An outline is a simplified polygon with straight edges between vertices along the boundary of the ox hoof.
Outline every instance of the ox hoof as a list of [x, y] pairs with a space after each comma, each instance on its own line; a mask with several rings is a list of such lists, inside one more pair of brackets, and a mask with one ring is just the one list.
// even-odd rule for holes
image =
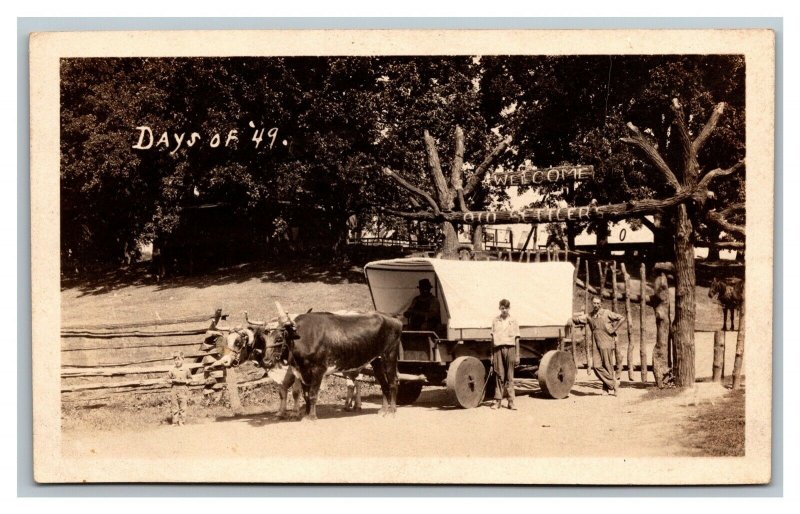
[[344, 409], [345, 412], [349, 412], [353, 410], [353, 408], [349, 406], [345, 406]]
[[354, 408], [354, 410], [358, 412], [362, 411], [362, 407], [359, 405]]

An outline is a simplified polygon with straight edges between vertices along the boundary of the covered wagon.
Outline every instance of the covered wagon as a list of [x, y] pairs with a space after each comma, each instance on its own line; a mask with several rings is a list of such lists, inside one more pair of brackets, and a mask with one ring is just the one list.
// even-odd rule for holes
[[515, 371], [516, 377], [537, 379], [543, 392], [551, 398], [567, 397], [575, 380], [576, 368], [572, 355], [563, 349], [570, 341], [569, 327], [572, 315], [574, 265], [566, 262], [520, 263], [497, 261], [468, 261], [419, 258], [405, 258], [371, 262], [365, 266], [365, 273], [375, 310], [402, 317], [418, 294], [420, 280], [429, 279], [439, 306], [439, 323], [424, 330], [411, 330], [405, 321], [398, 365], [400, 381], [397, 403], [408, 404], [415, 402], [425, 385], [446, 386], [455, 405], [466, 408], [475, 407], [493, 391], [493, 381], [488, 379], [492, 348], [491, 327], [493, 318], [498, 315], [498, 302], [504, 298], [511, 302], [511, 312], [520, 325], [520, 364]]

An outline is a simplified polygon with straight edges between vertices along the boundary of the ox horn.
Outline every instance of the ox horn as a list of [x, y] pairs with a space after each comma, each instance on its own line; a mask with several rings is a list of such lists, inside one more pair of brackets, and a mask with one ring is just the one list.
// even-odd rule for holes
[[262, 321], [253, 320], [251, 321], [248, 317], [248, 312], [244, 310], [244, 316], [245, 320], [248, 325], [261, 326], [266, 326], [266, 322]]
[[275, 305], [278, 312], [278, 317], [280, 324], [287, 325], [292, 323], [287, 311], [285, 311], [279, 302], [275, 301]]

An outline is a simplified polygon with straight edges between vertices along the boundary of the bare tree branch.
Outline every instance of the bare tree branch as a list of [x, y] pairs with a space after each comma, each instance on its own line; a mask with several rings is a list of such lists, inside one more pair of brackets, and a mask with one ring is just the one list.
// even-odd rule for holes
[[433, 213], [438, 215], [440, 211], [439, 207], [429, 193], [417, 187], [412, 184], [398, 173], [388, 168], [383, 168], [383, 174], [389, 176], [405, 189], [423, 198], [431, 206]]
[[731, 167], [724, 170], [717, 168], [704, 175], [697, 185], [697, 190], [707, 189], [711, 182], [717, 178], [730, 175], [744, 168], [745, 160], [742, 159]]
[[468, 180], [464, 188], [464, 196], [469, 197], [474, 191], [477, 186], [482, 182], [485, 175], [488, 171], [491, 164], [495, 159], [503, 153], [510, 144], [512, 140], [510, 136], [507, 136], [504, 140], [493, 149], [485, 158], [481, 164], [477, 167], [472, 175]]
[[457, 189], [456, 191], [458, 200], [459, 210], [462, 212], [467, 212], [468, 210], [466, 204], [466, 202], [464, 198], [463, 189]]
[[727, 217], [737, 210], [740, 210], [744, 208], [744, 204], [734, 204], [721, 211], [711, 210], [706, 213], [706, 220], [714, 224], [714, 225], [730, 234], [737, 235], [745, 239], [746, 235], [745, 226], [733, 224], [727, 220]]
[[663, 159], [659, 153], [653, 146], [644, 136], [636, 126], [629, 122], [627, 126], [632, 137], [620, 138], [623, 142], [637, 146], [641, 150], [646, 154], [648, 158], [662, 174], [670, 185], [677, 191], [681, 190], [681, 186], [674, 174], [667, 164]]
[[699, 153], [714, 130], [720, 118], [724, 111], [726, 104], [723, 102], [719, 102], [715, 107], [711, 115], [698, 136], [692, 144], [694, 149], [695, 155], [699, 154]]
[[464, 153], [464, 134], [461, 126], [456, 126], [455, 133], [455, 153], [452, 166], [450, 181], [452, 186], [455, 190], [458, 203], [458, 207], [460, 211], [466, 211], [463, 192], [463, 182], [462, 173]]
[[452, 210], [452, 201], [453, 199], [442, 171], [435, 140], [426, 129], [424, 132], [424, 139], [426, 150], [428, 157], [428, 163], [432, 174], [436, 196], [439, 201], [440, 206], [443, 211]]
[[376, 206], [380, 212], [412, 220], [431, 221], [436, 221], [441, 214], [435, 215], [429, 211], [419, 211], [415, 212], [401, 211], [380, 206]]
[[677, 98], [673, 98], [671, 108], [674, 114], [674, 124], [676, 127], [681, 151], [683, 155], [683, 184], [690, 187], [696, 184], [699, 167], [691, 138], [686, 123], [686, 118], [683, 107]]

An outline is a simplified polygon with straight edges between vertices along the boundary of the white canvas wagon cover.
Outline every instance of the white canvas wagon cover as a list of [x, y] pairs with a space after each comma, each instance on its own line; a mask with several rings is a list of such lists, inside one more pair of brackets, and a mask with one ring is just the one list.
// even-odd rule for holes
[[518, 320], [520, 327], [564, 327], [572, 316], [574, 266], [567, 262], [519, 263], [500, 261], [467, 261], [421, 258], [407, 258], [371, 262], [364, 267], [376, 311], [395, 314], [404, 312], [418, 292], [417, 286], [420, 279], [428, 278], [434, 286], [434, 293], [439, 299], [444, 320], [450, 330], [490, 328], [492, 319], [498, 314], [498, 301], [506, 297], [511, 303], [511, 313]]

